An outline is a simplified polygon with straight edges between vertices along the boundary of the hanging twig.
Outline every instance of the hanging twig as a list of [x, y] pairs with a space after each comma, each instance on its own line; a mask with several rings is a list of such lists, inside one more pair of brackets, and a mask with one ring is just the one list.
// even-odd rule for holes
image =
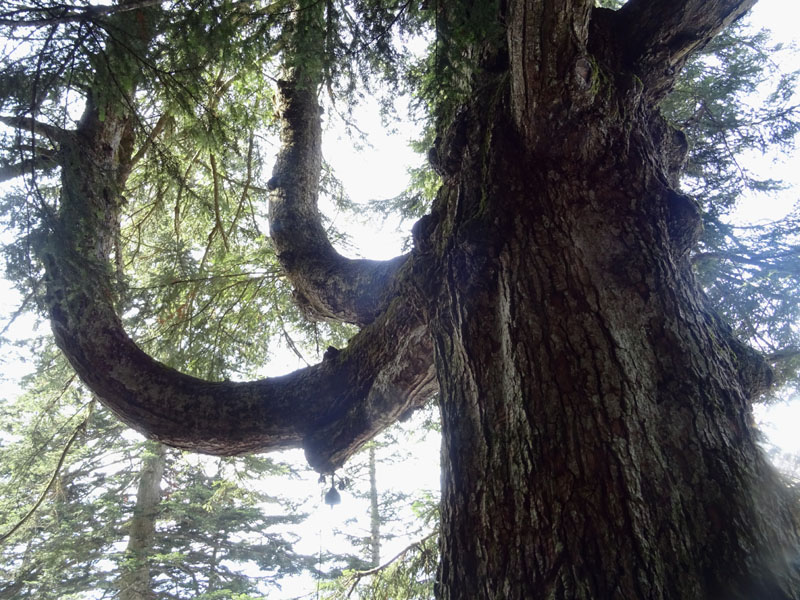
[[228, 246], [227, 235], [223, 226], [222, 222], [220, 204], [220, 199], [219, 178], [216, 160], [214, 153], [210, 153], [210, 162], [212, 174], [213, 190], [214, 207], [215, 227], [219, 232], [222, 238], [223, 244], [226, 250], [229, 250]]
[[419, 547], [432, 538], [439, 534], [437, 530], [418, 540], [409, 545], [388, 561], [380, 566], [364, 571], [357, 571], [352, 574], [353, 582], [345, 598], [349, 599], [359, 582], [365, 577], [377, 574], [390, 566], [403, 557], [406, 553]]
[[9, 538], [29, 520], [43, 502], [49, 492], [54, 484], [59, 474], [70, 448], [77, 438], [79, 433], [85, 430], [89, 417], [87, 416], [75, 429], [66, 444], [60, 456], [56, 467], [48, 484], [34, 505], [9, 531], [0, 536], [0, 544]]
[[30, 292], [23, 300], [20, 305], [9, 318], [8, 322], [6, 324], [0, 332], [0, 336], [4, 336], [16, 320], [18, 318], [25, 312], [28, 310], [29, 304], [34, 297], [34, 292]]

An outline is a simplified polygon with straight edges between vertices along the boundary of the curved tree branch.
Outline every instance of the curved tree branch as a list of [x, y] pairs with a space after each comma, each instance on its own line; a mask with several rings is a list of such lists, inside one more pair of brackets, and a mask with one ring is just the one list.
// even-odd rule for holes
[[81, 378], [117, 416], [134, 428], [166, 445], [219, 455], [226, 455], [304, 446], [310, 465], [323, 472], [334, 470], [375, 433], [424, 403], [435, 390], [431, 345], [422, 315], [409, 293], [391, 303], [377, 320], [353, 338], [344, 351], [329, 350], [322, 363], [279, 377], [250, 382], [210, 382], [183, 374], [149, 357], [126, 335], [114, 306], [114, 289], [108, 259], [114, 228], [109, 224], [117, 218], [118, 173], [125, 173], [131, 150], [123, 151], [131, 122], [108, 111], [104, 120], [84, 117], [79, 133], [62, 147], [62, 189], [60, 209], [39, 252], [46, 270], [46, 298], [55, 340]]
[[[80, 152], [80, 159], [62, 166], [62, 208], [40, 253], [46, 270], [47, 302], [56, 342], [84, 382], [125, 422], [151, 438], [175, 447], [220, 455], [227, 455], [304, 446], [310, 465], [323, 472], [332, 471], [377, 432], [424, 403], [436, 389], [430, 340], [420, 311], [407, 294], [393, 302], [376, 321], [360, 332], [343, 351], [329, 350], [322, 363], [284, 376], [249, 382], [210, 382], [183, 374], [156, 361], [138, 348], [125, 332], [114, 308], [112, 276], [106, 257], [111, 230], [107, 228], [111, 184], [96, 171], [104, 166], [93, 156], [86, 157], [85, 144], [64, 151], [65, 157]], [[112, 119], [108, 116], [102, 126], [109, 126]]]
[[[410, 281], [411, 260], [395, 284], [410, 288], [378, 313], [376, 302], [363, 309], [351, 294], [344, 305], [362, 322], [373, 320], [341, 351], [330, 349], [321, 363], [284, 376], [249, 382], [210, 382], [178, 372], [146, 355], [126, 334], [116, 310], [112, 268], [108, 265], [121, 204], [121, 194], [133, 155], [134, 122], [121, 89], [118, 100], [106, 99], [102, 120], [98, 108], [89, 102], [76, 132], [63, 140], [58, 157], [61, 168], [61, 193], [58, 214], [49, 220], [38, 251], [45, 269], [46, 299], [56, 342], [82, 380], [127, 424], [166, 445], [219, 455], [227, 455], [304, 446], [310, 465], [322, 472], [332, 471], [379, 431], [426, 401], [435, 390], [431, 341], [412, 284], [400, 281], [401, 277]], [[317, 180], [301, 176], [310, 170], [301, 168], [296, 175], [288, 168], [310, 156], [297, 145], [308, 140], [294, 121], [295, 129], [290, 132], [295, 143], [285, 148], [279, 173], [289, 179], [278, 194], [279, 201], [294, 199], [295, 184], [308, 184], [304, 198], [316, 196]], [[349, 279], [334, 271], [330, 277], [363, 292], [357, 268]]]
[[396, 300], [378, 320], [354, 337], [343, 351], [329, 350], [322, 363], [287, 375], [250, 382], [210, 382], [183, 374], [158, 362], [139, 349], [125, 333], [113, 307], [108, 269], [70, 243], [70, 231], [55, 230], [42, 256], [47, 270], [47, 298], [55, 340], [84, 382], [126, 423], [155, 440], [176, 447], [220, 455], [228, 455], [304, 446], [310, 465], [323, 472], [334, 470], [375, 433], [422, 405], [435, 390], [431, 345], [419, 310], [408, 301]]
[[639, 78], [643, 81], [649, 97], [654, 101], [658, 101], [670, 90], [677, 75], [694, 50], [701, 48], [721, 30], [742, 16], [755, 4], [757, 0], [631, 0], [615, 13], [615, 32], [622, 40], [626, 62], [633, 67]]
[[293, 285], [297, 302], [312, 315], [321, 318], [364, 325], [372, 322], [387, 305], [389, 285], [408, 257], [398, 257], [388, 261], [356, 260], [344, 258], [331, 246], [323, 227], [317, 205], [321, 163], [321, 128], [320, 109], [314, 89], [291, 81], [280, 81], [279, 85], [282, 107], [281, 147], [269, 186], [271, 191], [269, 212], [271, 237], [276, 247], [279, 259]]

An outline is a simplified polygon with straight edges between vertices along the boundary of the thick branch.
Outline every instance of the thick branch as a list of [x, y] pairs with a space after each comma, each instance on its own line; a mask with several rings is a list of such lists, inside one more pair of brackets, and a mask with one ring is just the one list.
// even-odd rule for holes
[[795, 360], [800, 356], [800, 348], [794, 346], [790, 346], [764, 356], [765, 360], [774, 367], [777, 367]]
[[[301, 96], [315, 112], [305, 124], [306, 113], [292, 113], [290, 104], [284, 145], [275, 174], [282, 180], [275, 188], [276, 216], [271, 224], [277, 230], [285, 264], [301, 266], [288, 272], [306, 285], [300, 293], [317, 296], [331, 316], [351, 315], [356, 322], [370, 322], [343, 351], [329, 350], [321, 363], [284, 376], [249, 382], [209, 382], [179, 372], [149, 357], [126, 334], [114, 307], [113, 271], [108, 262], [119, 220], [120, 195], [133, 158], [134, 129], [126, 98], [133, 90], [119, 90], [119, 98], [108, 98], [102, 120], [94, 103], [88, 103], [77, 132], [64, 138], [57, 157], [61, 167], [61, 192], [58, 214], [47, 222], [37, 251], [45, 268], [46, 300], [55, 340], [79, 376], [121, 420], [153, 439], [171, 446], [220, 455], [228, 455], [304, 446], [310, 465], [325, 473], [338, 467], [362, 444], [386, 426], [423, 404], [435, 389], [431, 344], [412, 284], [397, 283], [405, 293], [390, 303], [376, 300], [400, 265], [388, 267], [324, 256], [321, 263], [304, 254], [317, 250], [318, 239], [304, 237], [315, 222], [302, 219], [309, 210], [316, 215], [316, 192], [319, 174], [319, 116], [315, 96]], [[114, 57], [116, 73], [128, 69], [134, 82], [139, 64], [121, 51], [119, 55]], [[343, 289], [327, 297], [313, 287], [323, 282]], [[286, 258], [285, 253], [299, 247], [296, 264]], [[306, 265], [318, 268], [333, 259], [329, 272], [314, 271]], [[298, 246], [292, 246], [292, 235], [301, 238]]]
[[407, 301], [398, 300], [374, 323], [361, 331], [343, 351], [329, 351], [322, 363], [285, 376], [250, 382], [209, 382], [180, 373], [156, 361], [139, 349], [126, 335], [111, 303], [111, 286], [102, 266], [92, 267], [88, 256], [79, 256], [61, 242], [69, 232], [55, 232], [43, 257], [47, 271], [47, 300], [56, 341], [84, 382], [126, 423], [150, 437], [171, 446], [218, 455], [229, 455], [304, 446], [310, 465], [321, 471], [330, 471], [341, 465], [356, 449], [382, 429], [424, 403], [435, 390], [430, 341], [418, 310]]
[[623, 38], [627, 64], [633, 66], [639, 78], [644, 82], [648, 95], [654, 100], [658, 100], [669, 91], [678, 73], [694, 50], [701, 48], [721, 30], [742, 16], [755, 4], [756, 0], [630, 0], [616, 14], [617, 19], [616, 34]]
[[0, 116], [0, 123], [16, 129], [21, 129], [33, 132], [47, 137], [53, 141], [62, 141], [69, 133], [67, 130], [38, 121], [31, 117], [9, 116]]
[[57, 166], [51, 155], [45, 154], [40, 154], [36, 157], [26, 159], [11, 165], [0, 166], [0, 182], [4, 182], [37, 170], [48, 170]]
[[63, 145], [60, 153], [62, 184], [60, 210], [39, 253], [46, 270], [46, 300], [56, 341], [80, 377], [121, 420], [153, 439], [172, 446], [219, 455], [228, 455], [304, 446], [310, 465], [323, 472], [335, 469], [372, 436], [413, 409], [422, 405], [435, 389], [430, 340], [419, 310], [408, 293], [391, 303], [378, 319], [355, 337], [344, 351], [329, 351], [322, 363], [282, 377], [249, 382], [209, 382], [178, 372], [146, 355], [125, 333], [114, 306], [114, 288], [108, 257], [117, 220], [119, 173], [126, 173], [133, 146], [127, 141], [132, 124], [123, 114], [108, 109], [104, 121], [91, 114], [84, 115], [79, 133]]
[[282, 104], [282, 146], [270, 182], [270, 230], [280, 261], [296, 290], [296, 299], [313, 316], [363, 325], [373, 321], [386, 306], [388, 287], [407, 257], [399, 257], [389, 261], [353, 260], [342, 257], [331, 245], [322, 224], [317, 205], [321, 163], [321, 129], [320, 110], [314, 90], [285, 81], [279, 85]]

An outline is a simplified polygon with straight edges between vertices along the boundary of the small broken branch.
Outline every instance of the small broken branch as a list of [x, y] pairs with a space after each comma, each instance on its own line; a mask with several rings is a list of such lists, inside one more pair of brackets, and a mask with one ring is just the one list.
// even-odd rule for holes
[[350, 598], [357, 585], [363, 578], [374, 575], [386, 569], [399, 560], [404, 557], [407, 553], [420, 547], [426, 542], [440, 533], [437, 529], [431, 533], [407, 546], [392, 558], [383, 564], [368, 570], [354, 572], [351, 576], [354, 580], [345, 598]]
[[165, 113], [160, 116], [160, 117], [156, 123], [145, 141], [139, 149], [133, 156], [130, 161], [131, 166], [135, 165], [144, 155], [164, 129], [169, 119], [169, 115]]
[[0, 543], [4, 542], [23, 526], [35, 513], [44, 500], [54, 484], [58, 476], [69, 451], [79, 434], [85, 430], [88, 420], [88, 415], [75, 429], [66, 444], [60, 455], [59, 459], [48, 484], [40, 495], [38, 499], [28, 512], [14, 525], [5, 533], [0, 536]]

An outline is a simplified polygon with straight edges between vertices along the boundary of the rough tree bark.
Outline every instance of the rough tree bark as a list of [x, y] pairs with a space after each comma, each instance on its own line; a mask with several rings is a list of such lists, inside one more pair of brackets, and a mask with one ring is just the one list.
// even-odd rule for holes
[[[440, 598], [796, 598], [800, 592], [797, 560], [798, 534], [791, 503], [761, 453], [750, 420], [749, 399], [768, 383], [768, 374], [758, 358], [737, 342], [703, 302], [686, 257], [700, 230], [699, 209], [676, 189], [686, 142], [659, 115], [656, 104], [689, 51], [744, 10], [747, 3], [631, 2], [619, 13], [576, 6], [565, 15], [560, 2], [511, 2], [507, 13], [511, 90], [497, 105], [490, 81], [452, 127], [462, 130], [435, 154], [463, 158], [454, 170], [452, 162], [432, 217], [418, 236], [442, 270], [428, 308], [439, 380], [444, 439]], [[633, 18], [637, 25], [631, 38], [621, 34]]]
[[474, 92], [450, 122], [439, 124], [439, 139], [431, 157], [445, 180], [432, 211], [415, 226], [413, 254], [388, 264], [344, 261], [321, 236], [316, 201], [319, 155], [319, 108], [310, 87], [291, 81], [282, 84], [284, 145], [272, 181], [272, 227], [283, 265], [310, 314], [365, 325], [345, 350], [329, 352], [321, 364], [281, 378], [248, 383], [206, 382], [170, 370], [144, 354], [128, 339], [115, 315], [106, 259], [132, 143], [123, 101], [101, 121], [90, 104], [81, 128], [61, 144], [62, 201], [40, 253], [47, 270], [48, 302], [57, 341], [85, 382], [129, 424], [170, 445], [223, 454], [303, 445], [313, 467], [328, 473], [384, 426], [425, 401], [438, 379], [443, 431], [442, 558], [437, 596], [444, 599], [503, 598], [779, 599], [800, 597], [800, 536], [793, 503], [758, 449], [748, 403], [770, 383], [764, 361], [736, 340], [705, 303], [686, 257], [701, 231], [697, 206], [677, 189], [686, 141], [659, 116], [658, 104], [689, 55], [753, 4], [753, 0], [630, 0], [619, 12], [595, 8], [592, 1], [511, 0], [499, 3], [497, 20], [507, 35], [475, 52], [487, 66], [471, 81]]

